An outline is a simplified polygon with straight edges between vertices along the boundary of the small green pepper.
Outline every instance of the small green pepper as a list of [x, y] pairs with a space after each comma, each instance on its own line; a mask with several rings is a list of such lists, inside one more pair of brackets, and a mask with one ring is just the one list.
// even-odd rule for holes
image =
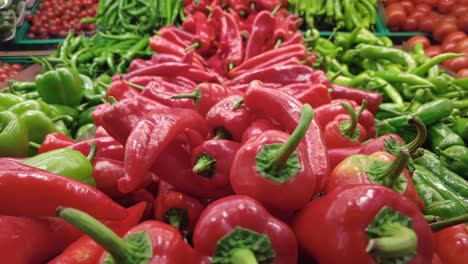
[[447, 148], [451, 146], [459, 145], [463, 146], [464, 142], [462, 138], [457, 134], [447, 125], [440, 122], [433, 125], [428, 129], [428, 133], [432, 148], [435, 149], [445, 150]]
[[468, 142], [468, 118], [456, 118], [454, 122], [452, 128], [456, 133], [462, 137], [465, 142]]
[[78, 128], [78, 129], [75, 134], [75, 140], [78, 141], [84, 141], [95, 137], [96, 127], [93, 123], [88, 123]]
[[447, 167], [464, 178], [468, 180], [468, 148], [464, 146], [460, 145], [455, 145], [439, 151], [437, 153], [441, 156], [441, 160], [445, 165]]
[[5, 157], [23, 157], [27, 155], [29, 144], [27, 134], [27, 129], [25, 125], [16, 115], [8, 111], [4, 111], [0, 113], [0, 156]]
[[7, 93], [0, 93], [0, 111], [3, 110], [5, 110], [11, 107], [24, 101], [24, 100], [22, 97]]
[[94, 105], [100, 104], [103, 103], [103, 98], [105, 97], [98, 93], [98, 92], [94, 85], [92, 80], [88, 76], [80, 74], [80, 77], [82, 81], [84, 90], [84, 97], [89, 104]]
[[96, 145], [93, 143], [90, 153], [86, 158], [81, 152], [65, 148], [53, 150], [40, 154], [22, 161], [23, 164], [42, 169], [52, 173], [64, 176], [69, 178], [74, 179], [92, 186], [97, 186], [92, 176], [93, 168], [91, 162], [96, 152]]
[[31, 110], [35, 110], [40, 111], [44, 113], [49, 117], [53, 117], [57, 116], [57, 112], [47, 104], [45, 102], [37, 100], [28, 100], [21, 102], [7, 109], [9, 111], [17, 115], [20, 115], [27, 111]]
[[40, 111], [34, 110], [29, 110], [19, 115], [19, 119], [24, 123], [26, 127], [29, 140], [35, 143], [40, 144], [42, 143], [47, 134], [55, 132], [62, 132], [55, 126], [54, 122], [61, 120], [71, 118], [67, 116], [62, 116], [51, 119], [44, 113]]
[[48, 106], [56, 112], [56, 116], [60, 116], [67, 115], [73, 118], [73, 120], [77, 120], [79, 116], [79, 111], [75, 108], [63, 105], [55, 104], [51, 104]]
[[77, 106], [81, 103], [83, 96], [83, 85], [78, 73], [76, 70], [67, 68], [61, 68], [49, 71], [36, 77], [36, 89], [40, 96], [46, 103], [53, 104], [58, 104], [70, 106]]

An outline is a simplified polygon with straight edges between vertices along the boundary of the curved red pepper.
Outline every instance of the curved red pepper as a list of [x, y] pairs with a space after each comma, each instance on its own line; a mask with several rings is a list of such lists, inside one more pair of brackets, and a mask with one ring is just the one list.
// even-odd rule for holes
[[173, 140], [187, 128], [195, 129], [203, 134], [207, 133], [205, 121], [198, 113], [192, 110], [184, 109], [177, 109], [165, 108], [148, 113], [145, 118], [136, 124], [131, 133], [125, 146], [125, 166], [126, 174], [124, 178], [120, 179], [118, 184], [119, 190], [126, 193], [134, 190], [141, 185], [145, 175], [151, 168], [158, 157], [169, 145]]
[[349, 87], [333, 84], [333, 91], [331, 95], [333, 99], [344, 99], [351, 100], [358, 104], [365, 100], [368, 102], [368, 107], [369, 111], [374, 114], [379, 110], [379, 106], [382, 102], [382, 96], [379, 92], [363, 90]]
[[125, 154], [123, 145], [111, 137], [97, 137], [99, 138], [94, 138], [87, 140], [78, 142], [74, 144], [67, 146], [67, 148], [81, 152], [84, 156], [88, 156], [91, 150], [92, 143], [96, 143], [96, 149], [97, 149], [95, 157], [99, 157], [117, 160], [123, 160]]
[[216, 104], [210, 108], [205, 118], [210, 129], [216, 134], [216, 130], [224, 130], [231, 136], [234, 141], [240, 142], [242, 138], [243, 133], [251, 123], [252, 117], [250, 110], [246, 107], [242, 105], [235, 107], [233, 107], [243, 99], [240, 95], [232, 95], [220, 101]]
[[[104, 252], [104, 249], [91, 238], [86, 235], [84, 235], [70, 245], [59, 255], [47, 263], [50, 264], [93, 264], [97, 263]], [[144, 201], [127, 209], [128, 215], [126, 219], [116, 222], [111, 222], [106, 225], [118, 234], [116, 235], [122, 236], [131, 228], [138, 224], [143, 214], [146, 204]]]
[[6, 216], [2, 215], [0, 218], [0, 254], [2, 257], [2, 263], [32, 264], [37, 263], [44, 263], [61, 252], [71, 243], [80, 237], [82, 233], [71, 225], [64, 221], [53, 217], [39, 218], [33, 217], [20, 217]]
[[154, 216], [155, 220], [168, 223], [181, 231], [188, 233], [193, 231], [198, 220], [204, 208], [200, 201], [186, 194], [170, 190], [158, 193], [155, 201]]
[[102, 121], [101, 119], [102, 115], [105, 111], [107, 109], [111, 106], [110, 103], [102, 103], [104, 104], [100, 104], [92, 111], [91, 115], [93, 122], [96, 126], [102, 126]]
[[55, 133], [49, 133], [45, 138], [38, 151], [39, 154], [42, 153], [52, 150], [67, 147], [74, 144], [75, 142], [73, 139], [63, 134], [53, 132]]
[[109, 97], [113, 97], [117, 100], [121, 100], [125, 98], [130, 98], [135, 97], [139, 95], [141, 91], [138, 90], [132, 87], [128, 84], [122, 80], [116, 80], [111, 83], [111, 84], [108, 89], [106, 95], [106, 101], [109, 101]]
[[177, 45], [177, 44], [162, 37], [157, 35], [154, 35], [150, 40], [150, 48], [157, 53], [168, 54], [174, 55], [179, 57], [183, 57], [185, 53], [185, 51], [184, 47]]
[[307, 82], [313, 70], [309, 66], [294, 64], [296, 65], [273, 65], [268, 67], [250, 70], [240, 75], [229, 81], [225, 82], [225, 86], [232, 86], [242, 84], [249, 83], [256, 80], [267, 83], [276, 83], [285, 85], [293, 83], [300, 83]]
[[195, 48], [199, 54], [203, 55], [208, 57], [212, 55], [216, 52], [215, 45], [216, 36], [216, 32], [215, 28], [211, 26], [205, 13], [201, 12], [196, 12], [190, 16], [194, 21], [195, 31], [189, 45], [192, 45], [188, 48]]
[[[251, 33], [247, 41], [245, 53], [245, 62], [240, 65], [242, 65], [250, 59], [254, 57], [272, 49], [274, 45], [274, 42], [272, 37], [275, 29], [275, 20], [269, 11], [261, 11], [255, 16], [255, 20], [253, 21]], [[235, 78], [236, 74], [232, 74], [232, 76], [230, 71], [228, 75]], [[237, 71], [235, 67], [233, 70]]]
[[189, 93], [192, 91], [194, 87], [188, 88], [181, 86], [168, 82], [162, 80], [160, 81], [152, 81], [146, 86], [141, 94], [141, 96], [145, 97], [160, 103], [169, 107], [178, 108], [194, 108], [194, 107], [191, 101], [187, 99], [175, 100], [171, 97], [178, 94]]
[[310, 105], [314, 108], [331, 103], [331, 97], [326, 86], [322, 84], [300, 83], [295, 83], [280, 87], [279, 90], [284, 92], [294, 97], [298, 100], [305, 104], [306, 103]]
[[[265, 262], [278, 264], [283, 263], [297, 263], [297, 244], [295, 236], [288, 226], [270, 215], [267, 210], [255, 200], [247, 196], [237, 195], [220, 199], [210, 204], [203, 212], [195, 228], [193, 239], [195, 249], [206, 256], [211, 256], [220, 260], [225, 260], [221, 263], [232, 263], [229, 258], [238, 252], [245, 260], [260, 259], [260, 255]], [[239, 244], [247, 251], [237, 252]], [[238, 236], [233, 236], [233, 234], [241, 234]], [[253, 263], [247, 261], [242, 263]]]
[[136, 76], [138, 77], [133, 77], [128, 80], [131, 83], [141, 86], [145, 86], [149, 84], [151, 81], [169, 83], [176, 85], [178, 85], [183, 87], [192, 89], [196, 87], [197, 85], [196, 83], [187, 78], [182, 76], [178, 76], [174, 78], [170, 78], [155, 76]]
[[264, 133], [265, 131], [270, 130], [280, 130], [281, 128], [277, 125], [276, 125], [271, 121], [267, 119], [260, 118], [253, 121], [251, 125], [246, 129], [242, 136], [242, 143], [246, 142], [250, 139], [258, 136]]
[[181, 37], [178, 33], [177, 35], [173, 29], [175, 26], [174, 27], [170, 26], [166, 26], [168, 27], [164, 27], [159, 30], [159, 36], [166, 39], [166, 40], [170, 41], [175, 44], [181, 47], [186, 48], [190, 45], [191, 45], [191, 40], [189, 39], [181, 38]]
[[[362, 185], [338, 188], [327, 194], [312, 201], [300, 211], [295, 220], [293, 227], [301, 247], [319, 263], [347, 263], [351, 260], [356, 263], [378, 263], [374, 256], [387, 254], [387, 256], [408, 255], [408, 263], [431, 263], [433, 253], [431, 231], [422, 214], [412, 202], [387, 187], [376, 185]], [[366, 230], [380, 212], [390, 212], [394, 219], [403, 218], [404, 221], [391, 221], [392, 218], [387, 219], [379, 217], [382, 221], [380, 225], [374, 226], [377, 230], [381, 230], [388, 226], [393, 225], [394, 229], [389, 229], [387, 236], [394, 239], [394, 246], [379, 249], [379, 245], [386, 245], [386, 235], [371, 236], [376, 240], [371, 240], [370, 235], [366, 234]], [[410, 222], [410, 228], [405, 223], [407, 217]], [[397, 248], [398, 244], [403, 247]]]
[[435, 252], [439, 257], [442, 263], [447, 264], [468, 263], [468, 230], [466, 224], [460, 224], [455, 226], [449, 227], [442, 230], [434, 233], [434, 242]]
[[56, 207], [63, 205], [79, 208], [101, 219], [111, 219], [116, 220], [123, 219], [126, 215], [125, 209], [114, 202], [103, 193], [92, 187], [74, 180], [40, 170], [34, 171], [2, 170], [0, 173], [0, 214], [4, 215], [19, 216], [54, 216]]

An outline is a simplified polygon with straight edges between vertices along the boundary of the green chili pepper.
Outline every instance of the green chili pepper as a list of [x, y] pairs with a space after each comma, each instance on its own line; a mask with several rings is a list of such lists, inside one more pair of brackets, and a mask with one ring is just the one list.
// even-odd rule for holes
[[418, 67], [412, 70], [411, 73], [417, 75], [421, 76], [427, 73], [432, 67], [437, 65], [447, 60], [464, 56], [464, 54], [450, 53], [444, 53], [439, 55], [438, 55], [429, 60]]
[[[359, 44], [354, 50], [350, 50], [348, 56], [353, 57], [353, 54], [357, 54], [359, 57], [364, 58], [370, 59], [374, 61], [379, 59], [388, 60], [395, 63], [405, 65], [409, 72], [417, 67], [416, 63], [412, 57], [407, 52], [394, 48], [365, 44]], [[345, 53], [343, 60], [347, 55]]]
[[458, 135], [462, 137], [465, 142], [468, 142], [468, 118], [456, 118], [454, 122], [452, 128]]
[[96, 107], [97, 106], [92, 106], [85, 110], [86, 111], [81, 112], [78, 118], [78, 126], [82, 126], [89, 123], [93, 123], [93, 120], [91, 115], [94, 110]]
[[464, 89], [468, 89], [468, 77], [463, 77], [465, 78], [458, 78], [451, 81], [451, 83], [461, 87]]
[[375, 72], [375, 76], [383, 79], [391, 83], [393, 82], [398, 83], [403, 83], [411, 85], [423, 85], [428, 87], [432, 87], [434, 86], [432, 83], [425, 79], [413, 74], [400, 72], [386, 71]]
[[73, 179], [95, 187], [96, 184], [92, 176], [93, 168], [91, 162], [96, 152], [96, 145], [92, 143], [90, 154], [86, 158], [81, 152], [65, 148], [63, 148], [49, 151], [24, 160], [22, 163], [30, 166], [45, 170], [49, 172]]
[[16, 115], [8, 111], [0, 112], [0, 156], [5, 157], [23, 157], [27, 155], [29, 144], [27, 135], [27, 128], [23, 121], [19, 119]]
[[10, 91], [15, 94], [17, 93], [24, 92], [30, 92], [35, 90], [36, 89], [35, 84], [34, 82], [23, 82], [7, 81]]
[[46, 73], [36, 76], [36, 88], [41, 98], [46, 102], [52, 104], [59, 104], [71, 106], [76, 106], [80, 104], [83, 97], [83, 85], [78, 73], [76, 70], [69, 68], [60, 68]]
[[433, 149], [437, 149], [444, 150], [450, 146], [459, 145], [464, 145], [464, 142], [462, 138], [452, 130], [449, 126], [440, 122], [435, 124], [434, 124], [428, 129], [430, 142]]
[[441, 157], [441, 161], [443, 162], [445, 166], [449, 168], [456, 173], [458, 173], [462, 178], [468, 179], [468, 148], [463, 145], [455, 145], [449, 147], [444, 150], [441, 150], [437, 152]]
[[80, 74], [80, 78], [82, 82], [83, 86], [84, 93], [84, 97], [89, 104], [94, 105], [100, 104], [103, 103], [103, 97], [102, 95], [97, 93], [97, 89], [95, 88], [92, 80], [88, 76]]
[[24, 98], [21, 97], [16, 95], [5, 93], [0, 93], [0, 111], [3, 110], [5, 110], [15, 105], [24, 101]]

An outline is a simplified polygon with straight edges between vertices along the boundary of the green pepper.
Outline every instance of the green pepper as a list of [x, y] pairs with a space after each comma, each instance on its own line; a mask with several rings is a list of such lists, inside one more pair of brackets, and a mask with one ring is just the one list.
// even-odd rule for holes
[[44, 113], [49, 117], [53, 117], [57, 116], [57, 112], [47, 104], [45, 102], [37, 100], [28, 100], [21, 102], [7, 109], [9, 111], [17, 115], [20, 115], [25, 112], [31, 110], [35, 110], [40, 111]]
[[462, 145], [454, 145], [443, 150], [436, 152], [441, 156], [441, 160], [445, 165], [447, 167], [464, 178], [468, 180], [468, 148]]
[[468, 77], [463, 77], [465, 78], [460, 78], [454, 79], [451, 81], [451, 85], [452, 84], [459, 86], [464, 89], [468, 89]]
[[29, 92], [33, 91], [36, 89], [35, 84], [34, 82], [21, 82], [11, 81], [7, 81], [8, 85], [9, 88], [12, 93]]
[[92, 106], [85, 110], [86, 111], [81, 112], [78, 118], [78, 126], [82, 126], [89, 123], [93, 123], [92, 115], [91, 115], [94, 110], [96, 107], [97, 106]]
[[435, 87], [432, 83], [425, 79], [416, 75], [408, 73], [389, 71], [380, 71], [375, 73], [375, 76], [383, 79], [388, 82], [393, 83], [403, 83], [411, 85], [421, 85], [429, 87]]
[[22, 97], [7, 93], [0, 93], [0, 111], [5, 110], [11, 107], [24, 101], [24, 100]]
[[53, 150], [40, 154], [22, 161], [23, 164], [42, 169], [52, 173], [67, 177], [95, 187], [96, 185], [94, 178], [92, 177], [93, 169], [91, 161], [96, 152], [96, 145], [93, 143], [90, 153], [86, 158], [81, 152], [65, 148]]
[[464, 54], [450, 53], [444, 53], [439, 55], [438, 55], [427, 61], [418, 67], [412, 70], [411, 73], [417, 75], [422, 76], [429, 71], [432, 67], [437, 65], [447, 60], [464, 56]]
[[94, 85], [92, 80], [88, 76], [80, 74], [80, 77], [82, 81], [84, 90], [84, 97], [89, 104], [94, 105], [100, 104], [103, 103], [104, 97], [104, 96], [98, 93], [97, 90]]
[[464, 142], [462, 138], [456, 133], [447, 125], [440, 122], [431, 126], [428, 130], [429, 138], [431, 143], [432, 149], [437, 149], [444, 150], [451, 146], [459, 145], [463, 146]]
[[16, 115], [8, 111], [0, 112], [0, 156], [5, 157], [23, 157], [27, 155], [29, 144], [27, 135], [27, 129], [23, 121], [19, 119]]
[[55, 132], [62, 132], [55, 126], [54, 122], [64, 119], [71, 118], [67, 116], [62, 116], [51, 119], [44, 113], [40, 111], [36, 110], [29, 110], [19, 115], [19, 119], [25, 124], [29, 141], [39, 144], [42, 143], [47, 134]]
[[76, 70], [67, 68], [61, 68], [49, 71], [36, 77], [36, 88], [41, 98], [46, 102], [50, 104], [58, 104], [70, 106], [77, 106], [81, 103], [83, 96], [83, 85], [78, 73]]
[[462, 137], [465, 142], [468, 142], [468, 118], [456, 118], [454, 122], [452, 128], [456, 133]]
[[95, 137], [96, 127], [93, 123], [88, 123], [78, 128], [78, 129], [75, 134], [75, 140], [78, 141], [84, 141]]
[[363, 59], [366, 58], [373, 61], [382, 59], [383, 60], [387, 60], [397, 64], [405, 65], [408, 71], [415, 69], [417, 65], [414, 59], [407, 52], [395, 48], [378, 46], [376, 45], [363, 44], [359, 44], [355, 49], [347, 51], [344, 55], [343, 58], [344, 61], [352, 61], [356, 54], [357, 56]]
[[55, 104], [50, 104], [49, 107], [57, 114], [54, 116], [62, 116], [66, 115], [71, 117], [73, 120], [77, 120], [79, 116], [79, 111], [75, 108], [63, 105]]

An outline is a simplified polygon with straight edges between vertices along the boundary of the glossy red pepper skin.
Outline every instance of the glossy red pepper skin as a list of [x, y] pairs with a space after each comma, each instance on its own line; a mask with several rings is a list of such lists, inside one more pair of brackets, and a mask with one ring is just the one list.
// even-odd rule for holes
[[375, 114], [378, 110], [379, 106], [382, 102], [382, 96], [380, 93], [372, 91], [367, 91], [359, 89], [344, 86], [333, 84], [333, 91], [330, 96], [334, 99], [345, 99], [354, 101], [355, 103], [360, 104], [365, 99], [368, 103], [367, 108], [371, 113]]
[[125, 98], [129, 98], [136, 97], [140, 92], [126, 83], [122, 80], [116, 80], [111, 83], [111, 84], [108, 89], [106, 95], [106, 101], [109, 101], [109, 98], [112, 97], [119, 101]]
[[249, 139], [254, 138], [260, 135], [266, 131], [269, 130], [281, 130], [281, 128], [268, 119], [265, 119], [261, 118], [254, 121], [253, 121], [251, 125], [246, 129], [242, 136], [242, 142], [243, 144], [249, 140]]
[[225, 83], [228, 86], [232, 86], [242, 84], [249, 83], [255, 80], [267, 83], [276, 83], [285, 85], [293, 83], [301, 83], [306, 82], [310, 77], [312, 70], [309, 66], [297, 65], [275, 65], [263, 68], [255, 69], [246, 72]]
[[228, 97], [237, 94], [241, 94], [240, 92], [227, 88], [226, 86], [214, 83], [202, 83], [197, 86], [197, 89], [199, 89], [201, 96], [199, 100], [195, 105], [195, 109], [197, 110], [200, 115], [205, 116], [211, 108], [219, 102]]
[[[77, 240], [68, 246], [62, 253], [47, 263], [50, 264], [93, 264], [97, 263], [104, 252], [104, 249], [91, 238], [87, 235], [83, 235]], [[117, 235], [122, 236], [131, 228], [138, 224], [143, 214], [146, 204], [144, 201], [127, 209], [128, 215], [123, 221], [111, 222], [106, 225], [113, 230]]]
[[110, 137], [110, 136], [105, 129], [101, 126], [97, 126], [96, 130], [95, 135], [96, 138], [101, 137]]
[[73, 139], [63, 134], [53, 132], [55, 133], [49, 133], [45, 138], [38, 151], [38, 153], [43, 153], [52, 150], [67, 147], [74, 144], [75, 142]]
[[[297, 244], [296, 239], [291, 229], [284, 223], [271, 216], [265, 208], [255, 200], [247, 196], [238, 195], [234, 195], [217, 200], [209, 205], [203, 212], [195, 228], [193, 239], [194, 243], [194, 248], [199, 252], [207, 256], [212, 256], [215, 250], [217, 242], [224, 236], [233, 230], [237, 227], [241, 227], [267, 235], [269, 238], [276, 255], [273, 263], [297, 263]], [[218, 221], [211, 221], [215, 219]]]
[[176, 108], [194, 108], [193, 104], [191, 100], [185, 99], [175, 100], [170, 98], [176, 94], [189, 93], [194, 89], [192, 88], [187, 88], [168, 82], [162, 80], [160, 81], [152, 81], [148, 84], [146, 86], [141, 95], [142, 96], [160, 103], [169, 107]]
[[170, 224], [170, 219], [168, 214], [171, 209], [182, 210], [185, 212], [187, 218], [186, 221], [188, 222], [177, 223], [181, 226], [178, 229], [184, 232], [189, 233], [193, 231], [198, 220], [204, 208], [200, 201], [186, 194], [170, 190], [158, 193], [158, 194], [154, 203], [154, 216], [155, 220], [156, 220]]
[[468, 262], [468, 230], [466, 224], [461, 224], [446, 228], [433, 234], [434, 240], [434, 244], [435, 252], [439, 257], [442, 263], [447, 264], [464, 263]]
[[421, 213], [412, 202], [387, 187], [376, 185], [361, 185], [359, 186], [349, 186], [337, 188], [328, 194], [310, 202], [307, 206], [302, 209], [296, 217], [293, 227], [301, 247], [319, 263], [348, 263], [351, 258], [356, 263], [376, 263], [375, 259], [365, 250], [369, 240], [365, 230], [380, 210], [386, 206], [412, 219], [412, 226], [417, 236], [417, 254], [408, 263], [418, 264], [431, 263], [433, 250], [430, 228]]
[[298, 83], [294, 83], [296, 84], [291, 84], [280, 87], [279, 90], [284, 92], [294, 97], [298, 100], [305, 104], [309, 104], [314, 108], [331, 103], [331, 97], [326, 86], [322, 84]]
[[2, 170], [0, 173], [0, 199], [2, 206], [0, 206], [0, 214], [14, 216], [54, 216], [56, 208], [63, 205], [78, 208], [94, 216], [99, 219], [105, 219], [116, 220], [123, 219], [126, 215], [125, 209], [114, 202], [103, 193], [92, 187], [74, 180], [40, 170], [34, 171], [28, 169], [26, 165], [21, 165], [27, 168], [23, 171], [19, 170]]
[[150, 170], [154, 163], [174, 139], [187, 128], [195, 129], [203, 134], [207, 134], [207, 127], [204, 118], [192, 110], [184, 109], [175, 109], [167, 108], [154, 111], [147, 114], [145, 118], [136, 124], [131, 133], [125, 146], [125, 166], [126, 174], [124, 178], [119, 180], [118, 186], [121, 191], [126, 193], [135, 190], [136, 186], [141, 186], [144, 176]]
[[[280, 125], [283, 131], [290, 133], [296, 128], [300, 119], [299, 115], [291, 113], [298, 113], [302, 107], [302, 103], [285, 93], [273, 89], [263, 88], [261, 82], [256, 81], [251, 83], [250, 87], [244, 97], [245, 105], [259, 116], [277, 121]], [[329, 174], [329, 165], [325, 143], [319, 125], [314, 117], [303, 140], [308, 152], [308, 163], [312, 168], [312, 175], [316, 178], [315, 193], [319, 192], [325, 187]]]
[[174, 78], [168, 78], [156, 76], [136, 76], [138, 77], [133, 77], [128, 80], [130, 82], [144, 87], [148, 85], [149, 83], [154, 81], [155, 82], [170, 83], [174, 85], [178, 85], [187, 88], [191, 88], [191, 89], [195, 88], [197, 84], [189, 79], [185, 77], [181, 76], [178, 76]]
[[167, 108], [168, 107], [144, 97], [140, 97], [130, 98], [120, 101], [105, 110], [101, 117], [103, 127], [110, 135], [123, 145], [125, 145], [128, 137], [131, 131], [141, 118], [142, 118], [149, 112], [156, 110]]
[[53, 217], [40, 218], [32, 217], [22, 217], [6, 216], [2, 215], [0, 218], [0, 253], [3, 263], [28, 264], [43, 263], [58, 254], [71, 243], [83, 234], [71, 225], [60, 219]]
[[[117, 186], [119, 180], [125, 176], [125, 171], [124, 164], [122, 161], [105, 158], [96, 157], [92, 160], [93, 170], [93, 177], [96, 183], [96, 188], [107, 195], [111, 198], [115, 199], [121, 197], [125, 195], [125, 193], [120, 192]], [[151, 183], [155, 177], [154, 173], [149, 172], [145, 177], [145, 179], [142, 184], [142, 188], [143, 187]]]
[[153, 206], [155, 198], [155, 196], [151, 192], [144, 188], [135, 191], [127, 194], [124, 196], [117, 199], [116, 200], [118, 203], [125, 207], [129, 207], [134, 205], [138, 203], [145, 202], [146, 204], [141, 221], [143, 221], [153, 219]]
[[[275, 29], [275, 20], [269, 11], [261, 11], [255, 16], [255, 20], [253, 21], [251, 33], [247, 41], [244, 61], [248, 61], [251, 57], [252, 58], [272, 49], [274, 45], [274, 39], [272, 39], [273, 33]], [[236, 75], [228, 73], [233, 77]]]
[[234, 78], [247, 72], [255, 69], [259, 69], [269, 67], [292, 58], [296, 58], [300, 61], [307, 59], [307, 50], [303, 44], [293, 45], [269, 50], [251, 57], [245, 59], [243, 63], [229, 72], [228, 75], [230, 78]]
[[359, 134], [358, 138], [352, 139], [347, 136], [343, 134], [340, 128], [343, 122], [351, 122], [351, 116], [344, 114], [339, 114], [329, 123], [323, 129], [325, 141], [327, 146], [327, 148], [331, 148], [348, 147], [360, 146], [363, 141], [367, 138], [367, 133], [363, 126], [359, 123], [355, 126]]
[[[139, 58], [137, 58], [132, 61], [131, 62], [128, 68], [128, 72], [134, 71], [139, 69], [147, 67], [153, 64], [154, 63], [150, 60], [146, 60]], [[177, 59], [176, 61], [178, 61]]]
[[[351, 156], [347, 158], [335, 167], [331, 174], [324, 192], [328, 193], [339, 186], [348, 185], [373, 184], [367, 171], [373, 160], [383, 161], [390, 164], [395, 160], [394, 156], [386, 152], [376, 152], [369, 155], [365, 155], [359, 154]], [[423, 211], [426, 209], [422, 200], [419, 196], [413, 183], [410, 175], [407, 169], [403, 169], [402, 175], [406, 179], [407, 185], [401, 194], [410, 200], [419, 208]]]
[[157, 35], [154, 35], [150, 40], [150, 48], [157, 53], [174, 55], [179, 57], [183, 57], [185, 53], [185, 51], [183, 47], [178, 45], [177, 44], [162, 37]]
[[125, 150], [122, 144], [117, 141], [111, 137], [101, 137], [97, 138], [94, 138], [76, 143], [72, 145], [67, 146], [67, 148], [81, 152], [85, 156], [89, 155], [91, 148], [91, 143], [95, 143], [97, 149], [95, 157], [99, 157], [117, 160], [123, 160], [124, 158]]
[[97, 126], [102, 126], [102, 122], [101, 117], [105, 110], [111, 106], [109, 103], [104, 103], [97, 106], [96, 107], [91, 114], [92, 120], [93, 118], [93, 123]]
[[208, 112], [205, 117], [210, 130], [213, 131], [217, 129], [222, 128], [228, 132], [232, 136], [232, 140], [239, 142], [242, 140], [242, 136], [244, 132], [250, 124], [253, 118], [250, 110], [246, 106], [242, 105], [233, 110], [233, 105], [243, 98], [239, 95], [232, 95], [220, 101], [210, 108]]
[[211, 25], [208, 21], [208, 18], [206, 14], [202, 12], [196, 12], [192, 15], [195, 25], [195, 32], [191, 41], [190, 45], [197, 45], [196, 48], [197, 52], [203, 56], [207, 56], [208, 57], [212, 55], [216, 52], [215, 45], [216, 35], [215, 28], [211, 27]]
[[164, 27], [159, 30], [159, 35], [169, 41], [181, 47], [186, 48], [190, 45], [191, 45], [191, 43], [190, 39], [181, 38], [181, 36], [180, 35], [175, 33], [172, 27]]
[[255, 4], [255, 9], [258, 10], [266, 10], [273, 11], [280, 3], [282, 6], [286, 6], [287, 5], [287, 1], [283, 0], [255, 0], [251, 1]]

